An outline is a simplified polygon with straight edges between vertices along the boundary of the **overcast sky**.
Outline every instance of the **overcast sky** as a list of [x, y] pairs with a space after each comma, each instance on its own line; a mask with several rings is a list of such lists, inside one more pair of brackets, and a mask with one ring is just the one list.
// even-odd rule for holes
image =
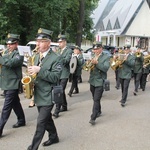
[[[96, 24], [99, 18], [101, 13], [103, 12], [103, 9], [100, 8], [105, 8], [104, 6], [108, 3], [109, 0], [100, 0], [98, 6], [93, 13], [94, 14], [90, 16], [93, 18], [94, 26]], [[102, 6], [103, 6], [104, 7], [102, 7]]]

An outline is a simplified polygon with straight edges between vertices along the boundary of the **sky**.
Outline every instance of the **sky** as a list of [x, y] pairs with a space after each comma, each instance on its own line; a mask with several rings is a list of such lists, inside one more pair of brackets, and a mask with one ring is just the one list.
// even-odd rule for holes
[[[105, 6], [108, 2], [110, 0], [100, 0], [98, 4], [98, 6], [95, 10], [91, 16], [93, 19], [94, 25], [95, 27], [95, 23], [96, 24], [98, 20], [100, 15], [103, 11], [100, 6], [102, 6], [100, 5]], [[106, 7], [102, 7], [104, 8]]]

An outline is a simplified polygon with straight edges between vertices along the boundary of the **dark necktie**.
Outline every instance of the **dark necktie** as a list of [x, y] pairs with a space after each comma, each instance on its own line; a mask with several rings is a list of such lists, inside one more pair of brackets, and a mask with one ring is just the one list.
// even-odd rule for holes
[[44, 58], [43, 54], [41, 53], [40, 52], [39, 64], [40, 67], [42, 62], [42, 61]]

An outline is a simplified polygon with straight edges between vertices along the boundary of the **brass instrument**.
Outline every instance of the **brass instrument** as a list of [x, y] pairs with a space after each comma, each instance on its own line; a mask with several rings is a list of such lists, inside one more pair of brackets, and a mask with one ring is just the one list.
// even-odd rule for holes
[[98, 60], [99, 56], [100, 55], [94, 57], [90, 60], [87, 60], [84, 64], [82, 68], [82, 69], [86, 71], [90, 71], [94, 69], [95, 66], [96, 65], [91, 62], [94, 60]]
[[124, 59], [126, 55], [121, 53], [117, 54], [115, 54], [115, 58], [111, 58], [110, 61], [110, 67], [115, 71], [119, 68], [121, 68], [124, 61]]
[[139, 58], [140, 56], [141, 58], [141, 52], [135, 52], [135, 56]]
[[92, 65], [92, 60], [87, 60], [83, 66], [83, 70], [88, 71], [93, 70], [95, 65], [93, 63]]
[[[23, 77], [21, 81], [23, 85], [23, 90], [25, 94], [25, 98], [30, 99], [32, 98], [33, 94], [33, 90], [34, 84], [33, 86], [33, 81], [36, 77], [36, 74], [32, 75], [32, 76], [28, 74], [28, 71], [26, 71], [26, 76]], [[26, 52], [24, 55], [27, 59], [27, 69], [30, 65], [31, 67], [34, 63], [35, 53], [33, 56], [29, 56], [28, 52], [27, 54]], [[36, 47], [33, 51], [33, 52], [37, 52], [38, 48]]]
[[145, 57], [144, 55], [144, 59], [143, 66], [146, 68], [150, 63], [150, 55], [146, 55]]

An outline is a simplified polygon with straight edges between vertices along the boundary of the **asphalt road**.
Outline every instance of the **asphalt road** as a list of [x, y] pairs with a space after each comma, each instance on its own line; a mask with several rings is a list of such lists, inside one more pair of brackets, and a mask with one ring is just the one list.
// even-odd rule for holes
[[[68, 105], [68, 111], [66, 112], [60, 113], [60, 117], [54, 120], [57, 128], [60, 141], [58, 144], [55, 144], [45, 148], [40, 145], [39, 150], [149, 150], [150, 148], [150, 108], [150, 83], [148, 81], [146, 91], [139, 90], [138, 96], [133, 96], [133, 80], [131, 80], [128, 97], [127, 103], [125, 107], [121, 107], [119, 101], [121, 98], [121, 90], [115, 90], [115, 79], [114, 72], [110, 69], [108, 73], [108, 78], [110, 81], [110, 86], [111, 90], [104, 93], [101, 101], [102, 107], [102, 116], [96, 119], [96, 123], [93, 127], [89, 123], [92, 107], [92, 97], [89, 88], [88, 79], [89, 73], [83, 71], [82, 77], [84, 82], [79, 84], [80, 93], [75, 95], [74, 94], [72, 98], [67, 95]], [[28, 108], [30, 100], [24, 98], [24, 94], [20, 94], [21, 102], [23, 106], [25, 113], [27, 123], [25, 127], [22, 127], [17, 129], [13, 129], [12, 125], [16, 123], [16, 117], [13, 111], [5, 127], [3, 132], [3, 136], [0, 140], [0, 150], [26, 150], [31, 143], [35, 130], [36, 124], [37, 112], [36, 107], [32, 108]], [[3, 102], [4, 101], [3, 97], [0, 97], [0, 113], [1, 113]], [[42, 141], [43, 142], [48, 139], [47, 132]], [[70, 87], [70, 83], [68, 83], [66, 93], [68, 93]]]

